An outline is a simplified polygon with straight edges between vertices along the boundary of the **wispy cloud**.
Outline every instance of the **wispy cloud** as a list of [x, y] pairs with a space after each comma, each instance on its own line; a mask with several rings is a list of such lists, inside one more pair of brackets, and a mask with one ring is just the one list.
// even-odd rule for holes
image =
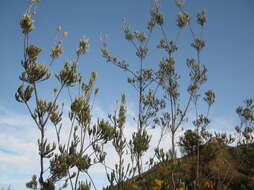
[[28, 181], [30, 176], [38, 169], [37, 162], [36, 154], [37, 150], [35, 143], [37, 132], [32, 128], [33, 124], [32, 120], [26, 115], [19, 114], [12, 112], [2, 106], [0, 109], [0, 171], [1, 169], [0, 178], [0, 187], [3, 187], [7, 185], [24, 184]]
[[234, 117], [220, 116], [216, 116], [212, 118], [211, 119], [211, 123], [210, 128], [217, 131], [223, 132], [227, 132], [231, 133], [235, 131], [234, 130], [235, 127], [239, 122], [237, 117], [233, 118]]
[[[38, 173], [39, 169], [38, 150], [36, 142], [39, 136], [39, 131], [34, 125], [33, 121], [28, 117], [30, 116], [9, 111], [9, 110], [0, 106], [0, 166], [0, 187], [2, 187], [11, 184], [19, 186], [26, 183], [34, 173]], [[231, 127], [235, 125], [236, 121], [230, 118], [219, 116], [221, 117], [213, 117], [209, 129], [224, 132], [232, 132]], [[127, 122], [125, 128], [124, 135], [129, 141], [134, 131], [136, 131], [136, 123], [133, 119], [136, 114], [135, 110], [128, 106]], [[101, 188], [108, 184], [103, 166], [98, 165], [91, 168], [90, 174], [95, 177], [98, 187]], [[161, 132], [159, 128], [149, 129], [149, 134], [152, 135], [150, 151], [144, 155], [144, 164], [154, 153], [154, 148], [156, 148]], [[114, 167], [114, 165], [118, 160], [113, 148], [111, 145], [107, 145], [104, 150], [108, 152], [107, 159], [107, 163], [110, 167]], [[93, 122], [96, 122], [97, 118], [102, 118], [106, 119], [108, 113], [102, 109], [99, 105], [95, 105], [93, 112]], [[63, 129], [62, 131], [63, 141], [67, 140], [70, 122], [66, 114], [63, 119]], [[170, 141], [170, 134], [167, 132], [159, 146], [165, 150], [169, 150], [171, 148]], [[54, 129], [52, 126], [48, 126], [46, 133], [49, 141], [54, 141], [56, 137]], [[192, 117], [190, 116], [188, 122], [183, 125], [183, 129], [194, 128], [191, 124]], [[179, 130], [176, 139], [183, 134], [184, 130]], [[127, 163], [131, 158], [126, 158]]]
[[15, 127], [32, 126], [34, 124], [32, 120], [31, 119], [28, 114], [18, 114], [9, 110], [6, 108], [0, 105], [0, 125], [10, 126]]

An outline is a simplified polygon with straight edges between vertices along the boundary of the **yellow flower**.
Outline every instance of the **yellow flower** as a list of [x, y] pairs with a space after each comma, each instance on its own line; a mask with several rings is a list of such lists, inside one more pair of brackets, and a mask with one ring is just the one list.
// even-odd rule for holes
[[155, 179], [154, 182], [154, 187], [151, 189], [156, 190], [160, 190], [162, 185], [164, 182], [163, 180]]
[[31, 0], [32, 3], [39, 3], [41, 1], [39, 0]]
[[162, 185], [164, 181], [163, 180], [155, 179], [154, 182], [156, 186], [161, 186]]
[[184, 188], [182, 187], [178, 187], [180, 188], [176, 188], [176, 190], [184, 190]]
[[207, 181], [204, 183], [204, 187], [205, 187], [209, 189], [213, 189], [214, 185], [212, 181]]
[[66, 37], [68, 36], [68, 32], [64, 32], [63, 34], [65, 38]]

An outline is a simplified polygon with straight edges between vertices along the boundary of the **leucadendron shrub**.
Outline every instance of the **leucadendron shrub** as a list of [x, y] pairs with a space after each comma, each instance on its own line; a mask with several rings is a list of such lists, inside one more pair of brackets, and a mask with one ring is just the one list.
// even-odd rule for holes
[[[201, 63], [200, 55], [205, 47], [206, 43], [202, 36], [203, 31], [207, 21], [206, 15], [206, 11], [202, 10], [197, 14], [195, 22], [200, 26], [200, 35], [193, 30], [192, 21], [194, 20], [189, 12], [185, 10], [184, 1], [180, 0], [175, 1], [178, 12], [176, 16], [176, 24], [177, 35], [175, 39], [170, 35], [166, 29], [167, 20], [165, 14], [162, 12], [159, 1], [153, 1], [153, 6], [150, 11], [150, 15], [145, 32], [132, 30], [128, 24], [124, 23], [123, 29], [124, 37], [133, 47], [138, 67], [127, 64], [127, 61], [111, 55], [104, 38], [103, 43], [102, 54], [106, 61], [118, 67], [129, 74], [128, 82], [133, 86], [137, 93], [138, 104], [137, 108], [138, 112], [136, 119], [137, 130], [133, 134], [130, 142], [131, 152], [136, 162], [136, 167], [140, 176], [144, 168], [143, 161], [145, 153], [149, 150], [151, 138], [146, 129], [150, 127], [160, 127], [162, 130], [158, 144], [155, 150], [155, 156], [150, 159], [149, 163], [154, 163], [154, 157], [161, 161], [160, 155], [172, 160], [174, 165], [177, 165], [176, 136], [179, 131], [187, 119], [189, 108], [194, 105], [196, 118], [193, 122], [198, 137], [202, 131], [204, 133], [210, 121], [208, 118], [209, 111], [215, 99], [215, 93], [211, 90], [205, 91], [204, 100], [208, 106], [207, 114], [202, 114], [198, 112], [197, 106], [203, 91], [202, 87], [206, 83], [208, 70], [206, 66]], [[181, 50], [178, 46], [180, 35], [185, 28], [190, 34], [192, 42], [189, 44], [190, 51], [195, 50], [194, 56], [186, 59], [186, 67], [190, 71], [182, 75], [189, 77], [189, 84], [185, 92], [181, 89], [180, 76], [180, 71], [177, 70], [177, 65], [176, 54]], [[156, 48], [163, 51], [165, 56], [160, 59], [157, 69], [152, 69], [148, 58], [151, 56], [153, 47], [149, 47], [154, 29], [161, 32]], [[163, 153], [159, 147], [162, 138], [167, 132], [170, 134], [169, 150]], [[174, 166], [172, 166], [171, 176], [172, 181], [171, 185], [172, 189], [176, 189], [178, 179], [175, 176]], [[197, 164], [196, 181], [199, 181], [199, 159], [197, 159]], [[188, 101], [183, 102], [186, 96]], [[195, 146], [199, 147], [199, 143]]]
[[[89, 40], [86, 38], [81, 38], [75, 55], [75, 59], [65, 62], [59, 72], [53, 72], [54, 61], [64, 53], [63, 42], [68, 33], [61, 31], [61, 27], [57, 27], [58, 38], [49, 55], [49, 62], [44, 64], [40, 62], [40, 54], [44, 49], [33, 43], [31, 34], [35, 29], [35, 23], [34, 19], [36, 15], [34, 11], [39, 0], [32, 0], [20, 20], [20, 25], [24, 38], [24, 43], [23, 58], [21, 62], [22, 71], [19, 77], [21, 84], [18, 88], [15, 96], [17, 101], [24, 104], [34, 122], [35, 126], [39, 132], [39, 136], [37, 141], [39, 162], [39, 170], [26, 185], [29, 189], [55, 190], [57, 186], [61, 189], [66, 188], [74, 190], [89, 190], [92, 184], [95, 190], [96, 188], [93, 179], [89, 174], [91, 167], [99, 163], [103, 163], [107, 154], [102, 147], [111, 140], [115, 134], [115, 129], [106, 121], [98, 119], [96, 123], [92, 123], [92, 112], [96, 95], [100, 89], [94, 87], [97, 75], [94, 71], [91, 74], [90, 79], [86, 82], [79, 72], [79, 58], [87, 53], [89, 46]], [[52, 90], [52, 98], [45, 98], [45, 89], [42, 88], [46, 83], [49, 86], [55, 86]], [[60, 99], [61, 94], [70, 98], [69, 106], [64, 104]], [[55, 131], [55, 140], [49, 139], [47, 131], [52, 131], [51, 128]], [[63, 122], [64, 117], [68, 117], [69, 125]], [[67, 109], [69, 113], [63, 113]], [[48, 87], [46, 91], [51, 92]], [[66, 134], [63, 134], [63, 128]]]

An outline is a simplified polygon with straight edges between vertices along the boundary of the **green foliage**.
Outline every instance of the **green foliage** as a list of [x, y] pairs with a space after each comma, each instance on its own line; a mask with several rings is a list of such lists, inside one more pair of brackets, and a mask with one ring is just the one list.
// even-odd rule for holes
[[153, 28], [156, 24], [161, 25], [164, 23], [164, 15], [163, 15], [161, 11], [160, 13], [160, 6], [159, 2], [155, 1], [154, 3], [155, 5], [153, 9], [151, 10], [150, 15], [151, 13], [151, 18], [148, 24], [148, 29], [152, 30]]
[[63, 54], [64, 51], [62, 47], [62, 42], [60, 39], [59, 42], [58, 40], [55, 46], [55, 47], [52, 48], [50, 56], [52, 59], [58, 58], [61, 54]]
[[26, 183], [26, 187], [31, 189], [36, 190], [38, 185], [37, 181], [37, 177], [34, 175], [32, 178], [32, 180], [30, 182]]
[[50, 78], [51, 75], [50, 74], [48, 71], [48, 67], [46, 65], [33, 62], [30, 62], [30, 60], [24, 60], [26, 61], [22, 61], [22, 63], [21, 63], [25, 71], [21, 73], [20, 77], [19, 75], [20, 80], [28, 83], [33, 84], [35, 82], [41, 82], [46, 80]]
[[169, 161], [171, 158], [171, 154], [173, 153], [168, 152], [164, 152], [164, 150], [162, 149], [156, 148], [155, 151], [155, 155], [157, 159], [161, 162]]
[[105, 39], [103, 39], [103, 48], [101, 49], [103, 57], [106, 59], [106, 62], [110, 62], [114, 65], [127, 72], [131, 75], [128, 78], [128, 83], [132, 85], [137, 92], [138, 100], [138, 116], [134, 119], [137, 123], [137, 131], [133, 133], [132, 138], [129, 144], [131, 149], [132, 159], [135, 163], [134, 168], [138, 168], [138, 173], [140, 176], [143, 166], [142, 161], [142, 157], [149, 147], [149, 143], [151, 138], [147, 133], [146, 128], [151, 127], [153, 120], [156, 118], [158, 111], [164, 107], [164, 102], [156, 97], [156, 93], [158, 88], [158, 83], [156, 88], [152, 86], [155, 81], [155, 75], [152, 69], [146, 68], [149, 66], [145, 62], [149, 54], [148, 42], [149, 42], [152, 31], [156, 23], [160, 25], [163, 24], [163, 16], [159, 11], [159, 4], [156, 3], [156, 7], [151, 10], [151, 19], [148, 24], [147, 28], [148, 30], [148, 34], [145, 33], [147, 32], [133, 31], [125, 22], [123, 28], [123, 32], [126, 40], [131, 43], [135, 50], [135, 52], [139, 66], [137, 70], [132, 69], [125, 61], [117, 57], [110, 55]]
[[215, 93], [211, 90], [207, 90], [209, 91], [205, 92], [205, 96], [204, 99], [209, 106], [211, 106], [215, 101]]
[[202, 138], [195, 133], [195, 132], [191, 130], [187, 130], [186, 132], [185, 130], [184, 136], [180, 137], [178, 144], [179, 144], [181, 151], [183, 155], [189, 155], [197, 152], [198, 146], [202, 144]]
[[110, 172], [109, 172], [107, 167], [105, 164], [105, 169], [109, 183], [109, 184], [108, 188], [112, 188], [115, 184], [116, 185], [118, 189], [123, 189], [124, 182], [131, 176], [135, 173], [135, 169], [130, 167], [130, 163], [125, 163], [128, 155], [127, 151], [128, 153], [127, 141], [124, 135], [124, 131], [126, 119], [126, 99], [125, 95], [122, 95], [121, 102], [121, 103], [117, 112], [116, 110], [113, 115], [109, 114], [109, 118], [114, 128], [113, 132], [114, 136], [113, 134], [112, 144], [116, 153], [117, 153], [118, 160], [117, 164], [116, 162], [113, 169], [112, 167]]
[[197, 14], [197, 19], [198, 23], [202, 26], [207, 22], [206, 14], [206, 10], [202, 10], [201, 12]]
[[222, 133], [216, 132], [214, 133], [215, 135], [216, 140], [217, 138], [218, 143], [222, 144], [229, 145], [235, 142], [235, 138], [232, 134]]
[[246, 190], [253, 189], [254, 187], [254, 183], [253, 179], [252, 179], [249, 177], [243, 176], [239, 176], [238, 178], [233, 181], [232, 188], [234, 190]]
[[25, 102], [29, 101], [29, 100], [31, 97], [34, 90], [34, 87], [30, 85], [27, 86], [25, 90], [24, 89], [24, 85], [21, 85], [18, 89], [16, 95], [15, 93], [15, 97], [17, 101], [23, 103], [21, 102]]
[[25, 13], [20, 21], [20, 25], [22, 29], [22, 32], [25, 34], [27, 34], [33, 31], [34, 29], [34, 20], [32, 20], [32, 14], [30, 13], [26, 13], [26, 15]]
[[235, 127], [235, 129], [238, 135], [238, 145], [243, 144], [247, 144], [254, 143], [254, 102], [251, 98], [244, 101], [244, 106], [240, 106], [236, 109], [236, 113], [237, 113], [240, 119], [240, 125]]
[[56, 77], [62, 85], [63, 86], [67, 86], [72, 87], [76, 85], [81, 79], [79, 74], [77, 72], [77, 63], [73, 62], [66, 62], [63, 69], [57, 74], [56, 73]]
[[184, 11], [180, 12], [179, 12], [177, 21], [177, 25], [181, 28], [185, 26], [189, 23], [190, 18], [189, 13], [188, 13]]
[[36, 61], [36, 60], [38, 56], [41, 51], [41, 48], [38, 47], [34, 45], [31, 45], [26, 48], [26, 52], [28, 56], [28, 58], [32, 61]]
[[85, 182], [81, 182], [80, 184], [79, 182], [79, 186], [77, 190], [90, 190], [91, 184], [90, 184], [86, 182], [84, 183]]
[[[177, 61], [175, 58], [175, 54], [179, 49], [176, 43], [179, 37], [178, 35], [176, 40], [169, 39], [166, 32], [164, 28], [163, 22], [158, 23], [163, 37], [160, 41], [158, 48], [163, 50], [167, 53], [166, 57], [161, 59], [158, 70], [156, 73], [156, 79], [162, 88], [166, 102], [166, 113], [162, 115], [161, 119], [159, 120], [159, 124], [163, 129], [165, 128], [170, 131], [171, 139], [171, 143], [172, 155], [173, 163], [176, 159], [176, 153], [175, 136], [178, 130], [183, 123], [187, 118], [187, 112], [192, 102], [194, 103], [196, 113], [197, 117], [193, 123], [197, 129], [197, 136], [199, 136], [200, 128], [204, 131], [209, 122], [208, 117], [198, 114], [197, 105], [198, 99], [200, 95], [201, 87], [207, 80], [207, 74], [208, 70], [205, 65], [201, 65], [200, 56], [201, 51], [205, 46], [205, 42], [200, 35], [198, 38], [190, 25], [191, 18], [188, 12], [184, 8], [184, 1], [176, 1], [176, 4], [179, 10], [177, 17], [177, 25], [180, 31], [186, 26], [187, 26], [193, 38], [191, 45], [197, 52], [197, 58], [189, 58], [186, 60], [186, 64], [189, 69], [190, 84], [189, 85], [187, 91], [189, 94], [189, 98], [186, 104], [180, 101], [181, 95], [179, 90], [181, 85], [179, 82], [180, 75], [176, 68]], [[209, 90], [206, 94], [205, 100], [208, 104], [208, 116], [209, 110], [215, 99], [215, 95], [213, 91]], [[197, 23], [203, 27], [206, 22], [206, 16], [204, 11], [200, 11], [202, 12], [197, 15]], [[155, 3], [156, 7], [157, 15], [164, 15], [160, 12], [160, 8], [157, 3]], [[173, 188], [174, 190], [176, 187], [176, 182], [174, 182], [174, 172], [172, 172]], [[195, 146], [199, 147], [199, 141], [197, 141]]]
[[248, 144], [246, 145], [242, 145], [238, 146], [238, 147], [237, 151], [233, 152], [233, 154], [236, 158], [237, 162], [239, 163], [239, 167], [238, 170], [242, 173], [249, 176], [253, 176], [254, 174], [253, 161], [254, 163], [254, 145], [252, 144]]
[[146, 152], [149, 147], [149, 143], [151, 139], [151, 137], [150, 137], [145, 129], [139, 129], [138, 131], [133, 133], [132, 137], [132, 141], [131, 139], [130, 144], [132, 148], [131, 148], [133, 153], [138, 155], [142, 155], [145, 151]]
[[87, 51], [89, 47], [89, 40], [85, 38], [81, 38], [79, 45], [79, 48], [76, 53], [77, 53], [78, 58], [79, 56], [84, 54], [88, 52]]

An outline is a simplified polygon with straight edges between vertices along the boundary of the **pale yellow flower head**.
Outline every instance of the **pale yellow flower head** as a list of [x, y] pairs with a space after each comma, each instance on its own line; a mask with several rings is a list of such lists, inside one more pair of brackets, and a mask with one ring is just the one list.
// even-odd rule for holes
[[66, 37], [68, 36], [68, 32], [64, 32], [63, 34], [65, 38]]
[[61, 54], [63, 54], [64, 51], [62, 47], [62, 41], [58, 41], [55, 47], [51, 50], [51, 55], [50, 53], [51, 58], [56, 59], [54, 58], [58, 58]]
[[87, 38], [82, 37], [80, 40], [79, 47], [79, 48], [76, 53], [77, 53], [78, 57], [79, 56], [86, 53], [89, 47], [89, 39]]
[[182, 7], [184, 4], [184, 0], [177, 0], [176, 3], [176, 4], [178, 7]]
[[32, 19], [32, 15], [30, 14], [24, 14], [20, 21], [20, 25], [22, 29], [22, 31], [24, 34], [28, 34], [30, 32], [34, 30], [34, 21]]
[[41, 1], [39, 0], [31, 0], [32, 3], [39, 3]]

